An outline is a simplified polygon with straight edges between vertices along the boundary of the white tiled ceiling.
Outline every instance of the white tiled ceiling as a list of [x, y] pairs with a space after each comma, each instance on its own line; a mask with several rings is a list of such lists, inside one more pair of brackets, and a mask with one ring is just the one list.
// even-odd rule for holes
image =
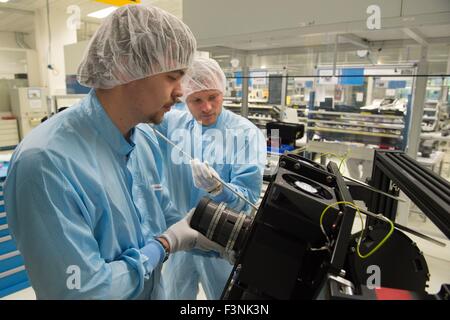
[[[390, 29], [385, 30], [381, 29], [382, 30], [377, 30], [365, 32], [355, 33], [358, 37], [365, 38], [370, 41], [398, 40], [399, 39], [411, 39], [403, 30], [399, 29]], [[446, 37], [450, 37], [450, 25], [435, 25], [433, 26], [421, 26], [417, 28], [421, 33], [424, 37], [431, 38]]]
[[[182, 6], [183, 0], [143, 0], [140, 2], [144, 5], [153, 5], [163, 9], [167, 11], [180, 18], [182, 18]], [[191, 0], [186, 0], [189, 1]]]
[[[264, 33], [242, 36], [223, 40], [219, 45], [241, 50], [259, 50], [279, 48], [300, 47], [323, 45], [334, 46], [335, 32], [316, 34], [306, 34], [297, 36], [291, 31], [282, 32], [274, 31], [269, 31]], [[353, 35], [361, 39], [365, 39], [371, 42], [391, 40], [397, 40], [400, 45], [404, 41], [412, 41], [411, 37], [401, 29], [385, 29], [362, 32], [354, 32]], [[439, 38], [450, 38], [450, 25], [422, 26], [415, 28], [424, 37], [428, 39]], [[347, 43], [350, 41], [342, 37], [338, 39], [340, 44]]]
[[[4, 5], [13, 8], [25, 10], [32, 10], [40, 8], [45, 6], [46, 4], [46, 0], [11, 0]], [[90, 2], [87, 0], [77, 0], [71, 0], [73, 1], [67, 0], [49, 0], [49, 2], [50, 6], [54, 7], [58, 7], [62, 8], [66, 7], [71, 4], [76, 4], [78, 5], [86, 2]]]
[[436, 26], [431, 27], [429, 26], [421, 27], [420, 29], [423, 34], [427, 37], [450, 37], [450, 24], [446, 25]]
[[[34, 25], [34, 18], [32, 14], [35, 10], [46, 6], [46, 0], [39, 0], [35, 1], [29, 0], [10, 0], [9, 2], [0, 4], [0, 31], [17, 32], [23, 32], [28, 33], [33, 31]], [[90, 9], [91, 6], [95, 10], [108, 6], [107, 5], [87, 0], [49, 0], [50, 10], [54, 9], [65, 10], [68, 6], [73, 4], [80, 6], [83, 14], [84, 9]], [[2, 11], [2, 8], [13, 9], [17, 11], [8, 11], [6, 10]]]
[[400, 29], [383, 29], [379, 30], [375, 30], [363, 32], [358, 32], [354, 34], [360, 38], [364, 38], [370, 41], [396, 40], [399, 39], [410, 39], [408, 35]]
[[[332, 30], [330, 34], [319, 34], [299, 35], [291, 32], [281, 33], [277, 31], [270, 32], [266, 32], [262, 35], [252, 36], [247, 35], [218, 44], [224, 46], [228, 46], [236, 49], [249, 50], [303, 46], [324, 45], [322, 44], [333, 45], [334, 41], [334, 36]], [[33, 31], [34, 23], [32, 15], [24, 15], [19, 12], [2, 12], [1, 8], [8, 8], [25, 11], [31, 13], [40, 8], [45, 7], [47, 0], [10, 0], [7, 4], [0, 3], [0, 31], [15, 31], [28, 33]], [[110, 5], [91, 0], [48, 0], [52, 9], [58, 9], [64, 12], [69, 5], [77, 5], [81, 8], [82, 19], [99, 24], [101, 20], [85, 17], [89, 13], [106, 7]], [[383, 29], [369, 32], [355, 32], [356, 36], [372, 41], [395, 40], [401, 40], [410, 39], [402, 29]], [[164, 9], [181, 18], [182, 18], [182, 12], [183, 0], [141, 0], [142, 5], [154, 5]], [[425, 37], [450, 37], [450, 25], [427, 26], [421, 26], [417, 28]], [[339, 42], [347, 42], [344, 38]]]
[[[0, 3], [0, 31], [17, 32], [23, 32], [28, 33], [33, 31], [34, 23], [33, 16], [25, 13], [31, 13], [35, 10], [46, 6], [46, 0], [11, 0], [6, 3]], [[55, 8], [64, 11], [70, 5], [78, 5], [81, 10], [82, 19], [91, 21], [92, 22], [99, 22], [101, 21], [92, 18], [88, 18], [85, 16], [89, 13], [109, 6], [110, 5], [92, 0], [49, 0], [50, 10], [55, 9]], [[142, 5], [153, 5], [161, 8], [181, 18], [182, 16], [182, 0], [141, 0]], [[8, 8], [18, 10], [16, 11], [1, 11], [2, 8]]]

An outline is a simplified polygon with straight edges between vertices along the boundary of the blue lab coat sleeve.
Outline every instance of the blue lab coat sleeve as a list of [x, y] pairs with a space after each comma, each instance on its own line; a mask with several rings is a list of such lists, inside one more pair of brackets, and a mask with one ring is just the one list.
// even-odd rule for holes
[[[265, 140], [261, 132], [256, 133], [258, 134], [249, 134], [250, 139], [246, 141], [244, 145], [235, 155], [235, 161], [231, 168], [231, 173], [227, 180], [229, 181], [228, 185], [243, 196], [253, 204], [257, 202], [260, 196], [260, 191], [262, 187], [262, 182], [264, 167], [266, 160], [266, 147]], [[248, 204], [228, 189], [225, 186], [222, 193], [212, 198], [216, 202], [225, 202], [230, 207], [238, 211], [240, 210], [248, 212], [251, 208]], [[248, 159], [247, 163], [241, 164], [239, 159]]]
[[33, 286], [43, 299], [122, 299], [136, 297], [142, 291], [144, 279], [151, 270], [147, 270], [140, 249], [131, 247], [123, 248], [123, 252], [113, 260], [107, 261], [100, 256], [98, 244], [93, 235], [95, 223], [86, 209], [83, 197], [57, 165], [58, 160], [41, 151], [22, 158], [17, 162], [9, 173], [5, 194], [7, 209], [16, 212], [9, 220], [19, 250], [24, 255], [27, 272], [33, 276]]

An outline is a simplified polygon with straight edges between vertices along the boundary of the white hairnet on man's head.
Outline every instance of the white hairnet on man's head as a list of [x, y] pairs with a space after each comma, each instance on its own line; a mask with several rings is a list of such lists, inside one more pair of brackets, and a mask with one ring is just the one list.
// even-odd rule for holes
[[224, 94], [226, 89], [226, 78], [224, 73], [218, 63], [214, 59], [208, 58], [196, 57], [182, 80], [183, 96], [184, 100], [190, 95], [196, 92], [207, 90], [217, 90]]
[[136, 80], [141, 79], [160, 73], [189, 68], [196, 48], [196, 41], [188, 26], [176, 17], [161, 9], [154, 7], [149, 8], [139, 5], [128, 5], [118, 9], [108, 17], [95, 33], [88, 46], [78, 70], [78, 81], [83, 85], [89, 87], [107, 89]]

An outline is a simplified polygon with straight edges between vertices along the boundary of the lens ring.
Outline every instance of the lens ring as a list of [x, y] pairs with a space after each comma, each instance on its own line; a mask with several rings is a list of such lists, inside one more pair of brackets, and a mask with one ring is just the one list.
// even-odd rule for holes
[[235, 241], [236, 241], [242, 226], [244, 223], [246, 216], [246, 215], [241, 212], [234, 226], [225, 249], [226, 252], [231, 252], [233, 247], [234, 247]]
[[229, 240], [225, 249], [226, 251], [231, 252], [233, 247], [234, 247], [235, 241], [236, 241], [242, 226], [246, 218], [246, 215], [241, 212], [237, 220], [229, 238]]
[[207, 232], [206, 237], [211, 240], [214, 233], [219, 221], [223, 211], [226, 209], [226, 206], [224, 202], [221, 202], [217, 207], [214, 213], [213, 219], [212, 219]]

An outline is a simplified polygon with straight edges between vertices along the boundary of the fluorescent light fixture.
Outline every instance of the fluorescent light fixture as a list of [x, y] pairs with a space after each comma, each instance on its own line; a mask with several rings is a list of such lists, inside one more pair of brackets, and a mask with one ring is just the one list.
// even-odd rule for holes
[[117, 9], [117, 7], [113, 6], [112, 6], [93, 12], [89, 13], [87, 16], [99, 19], [102, 19], [106, 17]]
[[262, 69], [266, 69], [266, 66], [265, 65], [261, 65], [260, 69], [261, 68]]
[[9, 2], [9, 0], [0, 0], [0, 3], [5, 3]]

